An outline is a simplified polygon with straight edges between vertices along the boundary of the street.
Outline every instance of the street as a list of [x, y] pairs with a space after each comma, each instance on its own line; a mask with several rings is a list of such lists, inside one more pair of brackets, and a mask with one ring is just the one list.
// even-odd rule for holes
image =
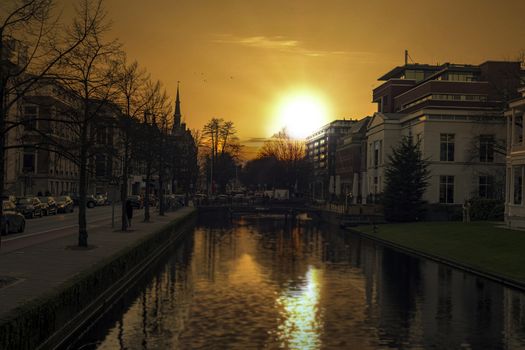
[[[45, 216], [41, 218], [26, 219], [26, 230], [22, 233], [11, 234], [2, 237], [2, 244], [0, 250], [0, 254], [3, 254], [27, 247], [35, 244], [69, 235], [74, 235], [78, 234], [78, 207], [76, 207], [74, 213], [60, 213], [56, 215], [49, 216]], [[111, 206], [87, 208], [88, 235], [90, 230], [98, 227], [111, 225], [112, 210]], [[120, 227], [120, 207], [118, 204], [115, 208], [115, 228]], [[142, 216], [142, 210], [134, 210], [134, 216]], [[76, 241], [72, 240], [72, 244]]]

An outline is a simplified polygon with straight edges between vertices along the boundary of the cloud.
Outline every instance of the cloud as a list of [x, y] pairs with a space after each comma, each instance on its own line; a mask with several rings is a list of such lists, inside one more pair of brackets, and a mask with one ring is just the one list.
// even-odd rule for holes
[[318, 57], [332, 55], [336, 55], [340, 56], [345, 55], [362, 55], [364, 54], [369, 55], [369, 53], [363, 52], [358, 52], [322, 50], [313, 50], [305, 47], [300, 41], [287, 38], [283, 36], [260, 36], [240, 37], [232, 35], [219, 35], [212, 41], [221, 44], [230, 44], [253, 48], [274, 50], [287, 53], [293, 53], [313, 57]]
[[241, 140], [241, 143], [245, 144], [256, 143], [263, 143], [268, 140], [268, 138], [262, 137], [252, 137], [244, 140]]

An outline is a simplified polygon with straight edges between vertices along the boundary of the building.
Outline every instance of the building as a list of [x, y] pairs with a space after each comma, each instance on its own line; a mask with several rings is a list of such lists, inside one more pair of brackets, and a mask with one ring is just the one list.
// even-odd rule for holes
[[505, 103], [516, 96], [516, 91], [523, 73], [518, 62], [500, 62], [488, 61], [478, 65], [443, 64], [439, 65], [412, 64], [396, 67], [378, 79], [385, 82], [373, 90], [373, 102], [377, 103], [378, 109], [369, 124], [367, 134], [368, 147], [367, 166], [369, 197], [376, 197], [384, 191], [384, 173], [389, 154], [403, 136], [410, 137], [419, 142], [424, 158], [429, 160], [431, 175], [424, 199], [430, 203], [461, 204], [472, 197], [503, 198], [505, 153], [500, 151], [506, 139], [506, 130], [503, 112]]
[[[170, 150], [166, 154], [168, 165], [165, 170], [165, 181], [163, 188], [163, 193], [187, 193], [192, 192], [195, 187], [196, 176], [197, 172], [197, 152], [191, 131], [186, 126], [182, 119], [179, 85], [177, 90], [173, 120], [171, 128], [167, 134], [165, 147]], [[145, 192], [146, 184], [145, 180], [147, 171], [145, 162], [140, 159], [133, 159], [128, 182], [128, 194], [142, 194]], [[150, 186], [150, 190], [158, 196], [159, 182], [159, 178], [158, 174], [152, 174]], [[148, 119], [145, 114], [143, 124], [148, 124]]]
[[[7, 134], [5, 193], [18, 196], [48, 194], [56, 196], [66, 193], [76, 193], [78, 189], [79, 173], [78, 158], [80, 143], [79, 139], [81, 124], [74, 118], [79, 108], [78, 100], [73, 99], [57, 82], [41, 80], [29, 93], [19, 99], [16, 107], [9, 112], [10, 125], [14, 126]], [[96, 110], [96, 120], [92, 122], [88, 134], [89, 145], [87, 194], [107, 193], [111, 187], [111, 183], [120, 172], [118, 119], [120, 115], [120, 109], [113, 103], [93, 100], [90, 107]]]
[[54, 195], [58, 195], [63, 192], [73, 192], [77, 190], [78, 182], [78, 167], [74, 160], [74, 150], [67, 154], [61, 151], [62, 148], [74, 149], [70, 146], [74, 141], [72, 131], [64, 126], [68, 115], [64, 112], [71, 102], [61, 92], [60, 87], [55, 84], [47, 82], [42, 82], [29, 94], [20, 99], [16, 110], [11, 110], [10, 119], [19, 125], [8, 132], [7, 141], [6, 164], [5, 192], [10, 194], [19, 195], [31, 195], [50, 193]]
[[186, 123], [182, 122], [181, 107], [179, 93], [179, 86], [177, 86], [177, 90], [174, 116], [174, 120], [170, 136], [175, 146], [175, 150], [171, 156], [172, 169], [171, 180], [171, 187], [172, 193], [190, 193], [195, 189], [198, 170], [197, 165], [197, 149], [190, 130], [186, 128]]
[[121, 115], [121, 110], [116, 104], [105, 101], [104, 102], [94, 101], [95, 106], [98, 110], [96, 114], [96, 120], [93, 125], [90, 137], [93, 141], [92, 152], [93, 153], [88, 162], [88, 181], [87, 194], [94, 194], [101, 193], [108, 194], [118, 186], [118, 179], [122, 172], [122, 156], [121, 158], [122, 147], [121, 134], [118, 126]]
[[336, 173], [336, 150], [338, 141], [345, 135], [349, 133], [353, 125], [357, 123], [357, 120], [335, 120], [319, 129], [318, 131], [306, 138], [306, 158], [311, 162], [313, 169], [312, 178], [310, 182], [310, 192], [313, 198], [323, 200], [332, 199], [341, 194], [341, 185], [340, 178]]
[[366, 203], [366, 189], [367, 191], [366, 182], [367, 178], [366, 173], [367, 137], [366, 139], [367, 126], [372, 117], [365, 117], [352, 125], [348, 133], [340, 138], [337, 144], [336, 151], [336, 163], [335, 167], [336, 175], [340, 179], [341, 195], [344, 198], [348, 197], [351, 203]]
[[505, 202], [505, 220], [508, 226], [514, 228], [525, 228], [525, 204], [523, 198], [523, 179], [525, 175], [525, 129], [523, 125], [525, 114], [525, 87], [518, 89], [522, 96], [512, 101], [511, 101], [505, 114], [507, 122], [507, 141], [506, 176], [506, 182], [507, 186]]

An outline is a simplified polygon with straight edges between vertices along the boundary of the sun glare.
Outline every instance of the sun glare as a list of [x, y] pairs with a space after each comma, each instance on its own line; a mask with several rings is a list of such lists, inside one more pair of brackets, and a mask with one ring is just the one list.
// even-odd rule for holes
[[277, 117], [276, 126], [278, 130], [285, 128], [289, 135], [294, 138], [303, 139], [312, 133], [327, 122], [328, 116], [327, 108], [325, 102], [319, 97], [314, 94], [308, 93], [297, 93], [284, 98], [279, 105], [277, 111]]

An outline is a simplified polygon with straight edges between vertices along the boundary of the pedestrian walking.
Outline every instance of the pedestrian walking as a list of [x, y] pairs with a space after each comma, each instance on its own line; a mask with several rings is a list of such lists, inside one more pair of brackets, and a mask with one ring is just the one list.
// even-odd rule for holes
[[131, 222], [133, 215], [133, 208], [130, 200], [127, 200], [126, 203], [126, 215], [128, 222], [128, 227], [131, 227]]

